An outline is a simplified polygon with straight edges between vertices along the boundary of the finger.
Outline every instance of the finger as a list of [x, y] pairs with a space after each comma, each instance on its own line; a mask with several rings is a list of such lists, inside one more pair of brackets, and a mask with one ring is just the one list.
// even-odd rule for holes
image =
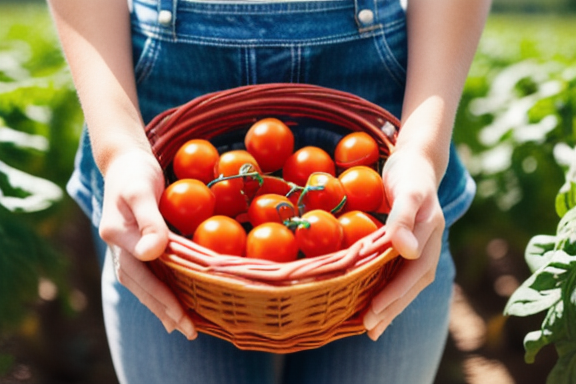
[[424, 288], [430, 284], [425, 278], [422, 279], [402, 296], [395, 301], [394, 301], [386, 308], [377, 314], [370, 310], [365, 317], [365, 326], [368, 331], [367, 334], [372, 340], [376, 341], [397, 316], [401, 314], [412, 302]]
[[185, 335], [188, 339], [192, 339], [196, 338], [197, 334], [192, 322], [171, 290], [161, 281], [156, 277], [146, 265], [135, 258], [126, 251], [114, 246], [114, 252], [118, 261], [114, 263], [117, 268], [117, 275], [118, 281], [128, 289], [147, 307], [159, 318], [168, 332], [177, 329]]
[[404, 257], [408, 259], [414, 259], [419, 256], [418, 249], [418, 241], [412, 232], [415, 225], [415, 216], [418, 209], [418, 204], [412, 198], [406, 197], [398, 197], [393, 201], [392, 208], [386, 222], [387, 236], [390, 240], [394, 248]]
[[168, 229], [157, 207], [156, 199], [153, 194], [135, 195], [120, 201], [115, 207], [104, 207], [100, 230], [101, 237], [109, 244], [115, 244], [141, 260], [147, 261], [158, 257], [166, 247], [168, 240]]
[[132, 254], [141, 260], [146, 261], [157, 258], [165, 249], [168, 242], [168, 228], [162, 216], [157, 208], [158, 206], [157, 200], [149, 196], [148, 199], [139, 199], [133, 207], [134, 216], [140, 231], [141, 237], [135, 242]]
[[429, 245], [421, 258], [417, 260], [406, 260], [404, 266], [385, 288], [373, 298], [371, 306], [364, 318], [364, 325], [367, 330], [371, 330], [383, 321], [388, 324], [408, 306], [424, 288], [434, 281], [437, 262], [440, 254], [442, 241], [441, 238], [442, 232], [438, 229], [434, 235], [430, 237]]

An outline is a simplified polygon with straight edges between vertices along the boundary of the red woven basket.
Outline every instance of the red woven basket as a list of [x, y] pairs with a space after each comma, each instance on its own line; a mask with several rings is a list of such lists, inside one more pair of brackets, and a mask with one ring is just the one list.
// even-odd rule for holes
[[[306, 258], [286, 263], [280, 263], [219, 254], [204, 248], [181, 236], [171, 233], [169, 244], [164, 254], [150, 265], [155, 274], [169, 285], [187, 308], [198, 330], [227, 340], [242, 349], [284, 353], [319, 347], [336, 339], [365, 332], [362, 322], [362, 318], [374, 294], [381, 290], [398, 269], [402, 259], [383, 239], [385, 226], [345, 250], [312, 258]], [[398, 120], [386, 110], [352, 94], [322, 87], [300, 84], [268, 84], [241, 87], [205, 95], [159, 115], [147, 126], [146, 132], [159, 162], [169, 177], [172, 158], [181, 145], [192, 138], [216, 140], [235, 132], [244, 132], [257, 120], [267, 117], [275, 117], [304, 127], [311, 122], [327, 125], [341, 131], [363, 131], [375, 138], [379, 145], [382, 162], [388, 157], [393, 148], [399, 126]]]

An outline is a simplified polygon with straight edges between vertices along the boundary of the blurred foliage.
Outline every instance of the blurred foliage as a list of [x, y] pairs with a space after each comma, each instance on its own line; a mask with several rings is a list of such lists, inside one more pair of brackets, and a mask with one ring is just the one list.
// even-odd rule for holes
[[[15, 332], [20, 332], [34, 311], [34, 305], [39, 301], [39, 288], [42, 283], [55, 287], [65, 310], [68, 287], [67, 276], [67, 261], [54, 238], [60, 226], [69, 216], [70, 202], [62, 191], [70, 174], [82, 119], [76, 95], [50, 21], [44, 8], [36, 6], [26, 7], [24, 13], [21, 5], [4, 5], [0, 12], [0, 342]], [[0, 359], [0, 375], [8, 370], [13, 360], [9, 354], [1, 354]]]
[[455, 251], [467, 254], [457, 260], [461, 282], [465, 288], [474, 289], [483, 277], [481, 273], [487, 269], [486, 246], [493, 238], [505, 238], [510, 248], [520, 254], [533, 233], [549, 233], [555, 230], [557, 215], [544, 202], [554, 201], [558, 188], [563, 182], [569, 154], [576, 143], [575, 121], [576, 101], [576, 42], [573, 38], [574, 17], [531, 15], [507, 15], [493, 14], [489, 19], [466, 85], [457, 118], [454, 139], [465, 162], [478, 185], [478, 193], [470, 211], [454, 229], [453, 243]]

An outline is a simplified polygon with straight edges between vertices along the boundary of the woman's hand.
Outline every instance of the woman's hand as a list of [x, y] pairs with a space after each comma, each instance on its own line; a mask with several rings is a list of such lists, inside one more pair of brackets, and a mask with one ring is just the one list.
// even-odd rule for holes
[[409, 305], [424, 288], [434, 281], [436, 269], [440, 254], [445, 221], [437, 196], [437, 180], [431, 164], [420, 152], [407, 149], [394, 152], [387, 161], [382, 173], [387, 195], [390, 201], [392, 208], [386, 223], [387, 232], [382, 241], [391, 242], [393, 247], [406, 259], [404, 266], [384, 290], [376, 295], [364, 319], [364, 324], [371, 339], [376, 340], [393, 320]]
[[164, 187], [163, 173], [155, 158], [149, 152], [134, 150], [119, 156], [110, 162], [105, 175], [105, 183], [103, 213], [100, 228], [100, 236], [110, 247], [118, 280], [160, 319], [168, 332], [177, 329], [189, 339], [193, 339], [197, 336], [192, 322], [171, 290], [155, 276], [144, 262], [152, 260], [161, 255], [165, 248], [168, 240], [168, 229], [158, 209], [158, 201]]

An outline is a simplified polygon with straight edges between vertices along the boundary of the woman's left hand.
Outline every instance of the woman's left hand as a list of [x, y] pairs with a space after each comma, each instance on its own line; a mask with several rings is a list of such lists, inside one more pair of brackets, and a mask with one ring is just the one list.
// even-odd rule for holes
[[392, 208], [386, 223], [387, 233], [382, 239], [382, 243], [391, 242], [393, 247], [406, 259], [403, 266], [389, 284], [373, 298], [371, 305], [364, 318], [364, 325], [371, 339], [377, 340], [392, 321], [397, 316], [410, 304], [423, 289], [434, 281], [442, 244], [442, 237], [445, 225], [444, 217], [437, 196], [437, 180], [432, 166], [428, 160], [417, 151], [399, 149], [390, 156], [384, 168], [383, 177], [387, 195]]

